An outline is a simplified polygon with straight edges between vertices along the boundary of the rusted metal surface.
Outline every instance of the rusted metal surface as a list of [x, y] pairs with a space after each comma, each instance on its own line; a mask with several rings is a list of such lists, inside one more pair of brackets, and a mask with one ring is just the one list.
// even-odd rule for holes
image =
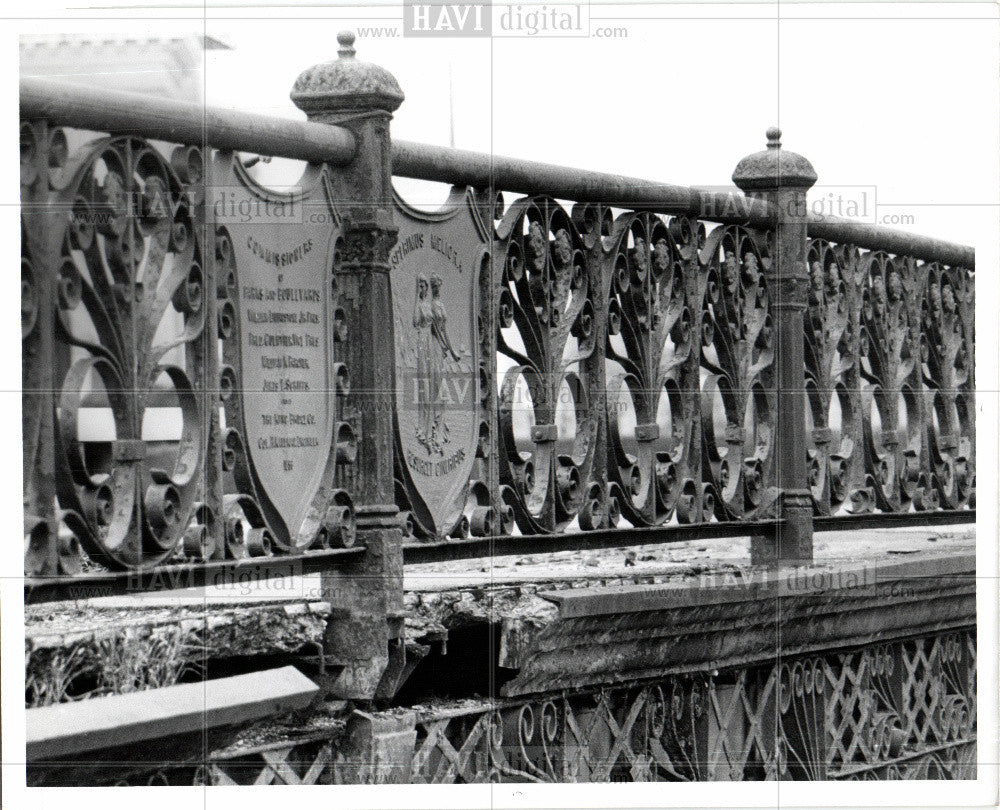
[[[765, 280], [769, 248], [765, 235], [735, 226], [721, 226], [708, 235], [703, 223], [627, 213], [614, 220], [610, 209], [578, 204], [571, 212], [547, 198], [529, 198], [503, 212], [480, 201], [495, 229], [493, 262], [480, 270], [478, 307], [480, 375], [480, 387], [480, 438], [463, 446], [456, 437], [447, 452], [477, 457], [469, 477], [464, 512], [449, 524], [430, 526], [402, 480], [396, 491], [407, 512], [407, 532], [430, 541], [472, 536], [531, 535], [610, 529], [619, 525], [656, 526], [774, 518], [773, 436], [776, 414], [770, 301]], [[433, 476], [437, 468], [433, 447], [407, 456], [407, 475]], [[431, 240], [441, 239], [433, 221], [425, 223]]]
[[838, 514], [849, 501], [851, 511], [909, 512], [911, 507], [921, 512], [975, 507], [974, 271], [963, 268], [921, 263], [881, 251], [865, 252], [815, 239], [810, 242], [807, 259], [809, 274], [805, 332], [805, 376], [808, 458], [811, 493], [822, 514]]
[[[524, 198], [504, 211], [478, 194], [484, 222], [494, 222], [493, 265], [481, 268], [473, 313], [480, 327], [477, 342], [480, 384], [475, 386], [466, 371], [447, 370], [440, 379], [478, 392], [462, 405], [481, 421], [478, 437], [458, 432], [439, 447], [401, 436], [396, 466], [398, 504], [404, 509], [404, 537], [431, 544], [437, 550], [407, 551], [411, 559], [523, 547], [517, 533], [541, 538], [567, 532], [590, 544], [589, 531], [662, 526], [664, 541], [702, 525], [711, 533], [727, 531], [714, 523], [743, 523], [781, 558], [808, 558], [811, 520], [830, 515], [847, 519], [874, 512], [917, 515], [974, 509], [971, 290], [974, 276], [969, 271], [806, 241], [802, 220], [782, 219], [777, 231], [760, 231], [646, 214], [613, 215], [600, 205], [578, 204], [571, 211], [547, 198]], [[420, 262], [421, 244], [476, 245], [479, 220], [455, 237], [455, 205], [424, 217], [399, 263]], [[425, 500], [442, 473], [449, 477], [448, 498], [454, 497], [454, 479], [467, 474], [464, 510], [434, 520]], [[442, 279], [444, 288], [468, 279], [476, 254], [462, 257]], [[401, 349], [418, 344], [419, 329], [397, 318]], [[782, 206], [794, 209], [802, 190], [782, 189]], [[431, 359], [443, 357], [438, 344], [429, 345]], [[442, 410], [441, 426], [453, 417]]]
[[[341, 59], [300, 76], [294, 95], [319, 128], [338, 133], [359, 92], [383, 118], [347, 169], [311, 169], [299, 205], [325, 205], [326, 227], [215, 222], [215, 251], [199, 243], [207, 183], [232, 186], [241, 198], [266, 196], [234, 161], [178, 146], [168, 160], [145, 142], [114, 138], [70, 156], [62, 132], [38, 121], [23, 128], [25, 356], [52, 355], [53, 365], [25, 365], [28, 573], [73, 574], [85, 558], [121, 568], [302, 550], [354, 542], [354, 497], [363, 492], [365, 520], [391, 533], [399, 506], [404, 533], [431, 544], [415, 556], [478, 554], [518, 532], [535, 536], [580, 532], [581, 545], [600, 544], [588, 531], [663, 526], [682, 536], [688, 526], [741, 521], [764, 539], [778, 534], [778, 556], [807, 555], [810, 516], [965, 509], [974, 506], [972, 273], [964, 269], [814, 240], [805, 243], [800, 220], [778, 215], [800, 202], [801, 190], [762, 191], [749, 163], [737, 174], [750, 196], [711, 200], [699, 192], [469, 156], [397, 146], [401, 174], [426, 164], [471, 172], [459, 182], [535, 193], [504, 211], [488, 194], [465, 191], [453, 212], [417, 212], [390, 196], [387, 121], [403, 95], [385, 71], [357, 61], [347, 45]], [[306, 292], [322, 289], [319, 273], [336, 255], [336, 278], [315, 317], [318, 335], [283, 334], [277, 338], [312, 340], [317, 357], [291, 357], [310, 373], [292, 384], [335, 392], [321, 408], [298, 404], [296, 436], [321, 450], [286, 450], [275, 475], [267, 418], [270, 379], [246, 378], [257, 307], [232, 285], [269, 294], [251, 272], [258, 252], [316, 266]], [[172, 400], [181, 414], [181, 439], [154, 445], [141, 435], [149, 410]], [[628, 211], [613, 221], [606, 190], [641, 189], [640, 209], [659, 193], [675, 217]], [[100, 454], [78, 425], [84, 412], [110, 406], [116, 436]], [[436, 396], [460, 382], [472, 398], [447, 414], [431, 399], [408, 402], [399, 377]], [[146, 275], [172, 267], [157, 296], [131, 303], [142, 285], [125, 277], [150, 245]], [[442, 257], [419, 301], [387, 280], [419, 279], [423, 253]], [[70, 90], [50, 91], [28, 81], [25, 114], [47, 93], [61, 109]], [[198, 401], [216, 389], [226, 408], [226, 432]], [[60, 423], [46, 428], [45, 390], [60, 390]], [[795, 334], [805, 306], [805, 385]], [[793, 273], [800, 248], [809, 252], [809, 285]], [[175, 336], [164, 345], [151, 327], [158, 319], [174, 326]], [[98, 268], [123, 277], [104, 290]], [[222, 363], [204, 345], [215, 338], [223, 343]], [[127, 497], [131, 479], [141, 479], [142, 498]], [[46, 488], [58, 490], [60, 514], [52, 512]], [[424, 346], [409, 369], [407, 347]], [[70, 363], [68, 346], [91, 357]], [[396, 219], [409, 229], [398, 247]], [[705, 212], [716, 203], [737, 215]], [[329, 346], [321, 324], [334, 321]], [[397, 402], [375, 400], [396, 388]], [[576, 199], [570, 210], [551, 196]]]
[[[50, 577], [78, 574], [84, 565], [144, 571], [159, 563], [223, 561], [347, 545], [353, 543], [353, 512], [350, 496], [326, 483], [313, 496], [311, 520], [291, 533], [292, 514], [283, 516], [259, 487], [245, 449], [269, 441], [265, 422], [248, 435], [229, 400], [241, 398], [239, 367], [219, 362], [218, 341], [226, 347], [241, 331], [234, 302], [239, 273], [229, 237], [222, 232], [209, 249], [203, 243], [206, 212], [204, 155], [195, 147], [177, 146], [168, 158], [147, 142], [126, 138], [102, 138], [69, 154], [65, 133], [38, 122], [22, 125], [22, 190], [25, 196], [22, 277], [25, 294], [25, 400], [31, 412], [60, 414], [46, 454], [41, 453], [45, 423], [26, 425], [26, 534], [30, 537], [25, 573]], [[334, 352], [327, 345], [316, 365], [324, 381], [347, 371], [334, 365]], [[48, 388], [36, 381], [37, 351], [48, 344], [47, 368], [55, 380]], [[35, 279], [53, 274], [45, 302], [35, 295]], [[38, 495], [53, 478], [59, 505]], [[230, 423], [223, 429], [214, 400], [227, 406]], [[329, 289], [322, 266], [316, 282], [323, 293]], [[39, 598], [61, 582], [56, 578], [34, 594]], [[50, 256], [58, 256], [57, 266], [44, 269]], [[339, 456], [329, 466], [350, 463]], [[256, 232], [266, 242], [268, 228]]]
[[337, 607], [337, 620], [329, 624], [324, 647], [343, 669], [331, 692], [340, 698], [369, 699], [375, 695], [389, 662], [389, 648], [401, 636], [402, 534], [394, 492], [394, 427], [393, 406], [395, 341], [392, 314], [389, 253], [398, 238], [392, 204], [389, 123], [404, 97], [394, 77], [383, 68], [357, 60], [352, 32], [338, 34], [338, 60], [306, 69], [296, 80], [290, 97], [314, 122], [347, 128], [362, 147], [349, 167], [330, 176], [329, 196], [338, 203], [339, 234], [332, 263], [332, 283], [337, 293], [346, 338], [339, 345], [353, 384], [343, 395], [342, 422], [357, 439], [357, 462], [345, 466], [344, 487], [359, 504], [356, 529], [367, 551], [350, 567], [323, 577], [323, 591]]
[[[28, 602], [190, 586], [228, 578], [271, 578], [337, 567], [342, 584], [360, 578], [366, 538], [357, 543], [353, 495], [365, 482], [357, 470], [391, 466], [391, 435], [387, 429], [380, 445], [360, 449], [343, 407], [351, 376], [343, 361], [349, 329], [336, 279], [330, 278], [345, 213], [332, 205], [331, 165], [355, 160], [354, 134], [328, 123], [283, 126], [156, 101], [119, 99], [115, 111], [85, 88], [60, 88], [27, 80], [22, 101], [22, 268], [25, 414], [26, 594]], [[325, 154], [332, 162], [307, 170], [299, 195], [278, 196], [258, 186], [230, 152], [237, 147], [315, 160]], [[80, 146], [51, 120], [111, 133]], [[314, 216], [310, 227], [283, 223], [281, 212], [307, 207]], [[365, 492], [374, 509], [391, 498], [391, 476], [387, 494]], [[252, 228], [244, 223], [244, 203], [255, 205]], [[181, 141], [176, 147], [150, 143], [152, 137]]]
[[228, 151], [240, 151], [336, 165], [349, 163], [354, 157], [356, 145], [353, 135], [344, 128], [325, 126], [127, 92], [27, 77], [20, 80], [20, 112], [23, 120], [45, 120], [54, 125], [160, 140], [206, 148], [212, 147]]
[[[346, 32], [336, 61], [304, 70], [291, 95], [311, 121], [295, 123], [28, 79], [22, 81], [22, 301], [26, 600], [31, 601], [319, 572], [318, 601], [235, 609], [58, 633], [83, 615], [66, 609], [27, 651], [28, 688], [61, 727], [37, 736], [29, 759], [108, 751], [140, 779], [210, 783], [890, 777], [968, 776], [975, 745], [975, 570], [972, 554], [927, 554], [924, 542], [948, 544], [930, 532], [907, 545], [878, 535], [853, 562], [850, 542], [814, 536], [816, 529], [935, 525], [975, 521], [974, 251], [962, 245], [804, 214], [805, 189], [817, 178], [807, 160], [771, 144], [736, 168], [743, 196], [390, 140], [389, 122], [404, 96], [389, 72], [360, 61]], [[275, 735], [227, 728], [272, 711], [304, 708], [319, 690], [346, 700], [391, 702], [460, 631], [488, 642], [490, 697], [343, 718], [344, 700]], [[194, 655], [301, 654], [315, 646], [322, 684], [246, 683], [208, 686], [219, 697], [205, 737], [203, 683], [149, 690], [181, 680]], [[67, 710], [75, 676], [121, 696], [138, 714], [124, 738], [147, 741], [167, 733], [199, 739], [174, 749], [182, 769], [157, 769], [155, 745], [134, 763], [99, 697]], [[257, 184], [234, 152], [249, 152], [308, 160], [299, 195], [280, 197]], [[392, 193], [392, 174], [458, 184], [444, 210], [420, 212]], [[497, 555], [560, 552], [575, 555], [560, 569], [497, 562]], [[243, 223], [240, 210], [253, 202], [317, 214], [298, 224], [265, 215]], [[101, 135], [74, 149], [61, 125]], [[478, 556], [474, 572], [453, 570], [447, 561]], [[86, 780], [87, 762], [77, 762], [63, 781]], [[88, 715], [72, 734], [63, 713]]]
[[[388, 637], [399, 633], [402, 566], [399, 522], [393, 496], [393, 333], [384, 323], [391, 312], [387, 254], [395, 239], [390, 182], [388, 121], [403, 97], [388, 72], [360, 62], [344, 37], [339, 61], [302, 73], [292, 96], [312, 118], [310, 124], [283, 124], [241, 115], [27, 81], [22, 104], [22, 332], [24, 344], [26, 589], [30, 601], [90, 594], [93, 589], [171, 588], [200, 584], [220, 575], [263, 578], [321, 570], [333, 614], [323, 642], [342, 673], [334, 692], [370, 699], [385, 666]], [[235, 151], [257, 151], [311, 160], [295, 194], [276, 194], [257, 183]], [[109, 133], [79, 147], [53, 120]], [[82, 592], [65, 580], [79, 574]]]
[[818, 179], [813, 167], [804, 157], [781, 149], [781, 131], [772, 127], [768, 132], [767, 149], [742, 159], [733, 173], [733, 181], [752, 199], [767, 201], [778, 210], [773, 233], [773, 255], [764, 280], [767, 286], [775, 335], [773, 340], [774, 402], [778, 415], [775, 420], [774, 481], [777, 492], [774, 510], [783, 520], [773, 537], [758, 537], [753, 545], [754, 558], [760, 562], [812, 559], [813, 507], [802, 444], [802, 427], [805, 423], [803, 342], [800, 337], [806, 305], [805, 271], [806, 235], [806, 193]]
[[[22, 300], [26, 597], [41, 600], [101, 588], [195, 585], [221, 575], [319, 571], [327, 618], [319, 660], [332, 668], [322, 689], [342, 699], [389, 701], [428, 657], [441, 658], [450, 631], [499, 625], [497, 667], [518, 672], [502, 691], [522, 701], [500, 721], [544, 736], [559, 723], [549, 698], [526, 720], [524, 696], [623, 687], [617, 702], [589, 708], [622, 750], [630, 723], [659, 701], [649, 682], [688, 674], [715, 690], [715, 667], [771, 693], [795, 673], [774, 656], [799, 655], [814, 685], [795, 720], [822, 721], [814, 683], [837, 650], [893, 639], [895, 659], [956, 662], [955, 644], [907, 648], [902, 638], [963, 631], [975, 623], [973, 570], [967, 560], [950, 568], [921, 555], [924, 575], [874, 578], [840, 564], [805, 569], [806, 576], [840, 577], [834, 587], [775, 586], [753, 579], [729, 590], [700, 588], [699, 576], [728, 576], [740, 568], [669, 567], [631, 579], [615, 570], [600, 594], [564, 592], [600, 579], [587, 573], [491, 586], [404, 595], [403, 563], [570, 549], [580, 553], [639, 543], [750, 536], [754, 562], [809, 561], [816, 529], [975, 520], [974, 251], [878, 228], [811, 219], [803, 210], [812, 167], [777, 144], [741, 163], [734, 176], [745, 197], [391, 141], [388, 122], [404, 97], [390, 73], [356, 59], [352, 35], [343, 34], [338, 60], [303, 71], [291, 95], [310, 123], [294, 124], [47, 85], [30, 80], [22, 86]], [[413, 737], [421, 751], [410, 772], [439, 781], [479, 774], [443, 746], [447, 722], [421, 735], [398, 729], [384, 749], [394, 760]], [[333, 745], [311, 740], [304, 767], [292, 766], [293, 746], [258, 752], [265, 764], [253, 779], [316, 782], [337, 757]], [[310, 160], [297, 195], [277, 196], [253, 181], [237, 150]], [[392, 173], [461, 185], [440, 212], [417, 211], [392, 193]], [[926, 742], [956, 751], [970, 743], [964, 692], [952, 690], [945, 736]], [[347, 763], [333, 778], [377, 780], [379, 722], [356, 723], [369, 770]], [[692, 775], [660, 753], [675, 744], [658, 733], [629, 766], [646, 777], [649, 755], [668, 773]], [[253, 203], [309, 208], [304, 223], [238, 215]], [[494, 760], [489, 767], [509, 778], [581, 773]], [[779, 752], [757, 752], [748, 773], [786, 774]], [[73, 150], [58, 122], [107, 134]], [[763, 701], [747, 726], [785, 721]], [[793, 773], [818, 778], [829, 764], [798, 761]], [[677, 700], [695, 709], [691, 681], [674, 681]], [[576, 752], [601, 746], [570, 725]], [[490, 716], [480, 712], [468, 734], [492, 734]], [[587, 770], [588, 778], [609, 778], [604, 765]]]

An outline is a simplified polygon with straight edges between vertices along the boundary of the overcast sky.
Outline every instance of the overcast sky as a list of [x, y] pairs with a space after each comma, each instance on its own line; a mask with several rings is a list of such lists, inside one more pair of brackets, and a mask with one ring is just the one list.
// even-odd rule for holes
[[[441, 39], [359, 36], [358, 58], [382, 64], [396, 75], [407, 97], [392, 125], [395, 137], [446, 145], [449, 139], [449, 71], [453, 88], [456, 146], [688, 185], [729, 185], [732, 169], [744, 154], [763, 148], [765, 128], [776, 123], [784, 130], [784, 146], [808, 156], [821, 178], [813, 197], [861, 197], [842, 186], [875, 187], [869, 217], [913, 217], [896, 227], [973, 244], [984, 239], [985, 222], [996, 219], [998, 163], [998, 33], [996, 5], [988, 3], [786, 3], [776, 4], [591, 4], [590, 28], [626, 28], [618, 37]], [[206, 99], [211, 104], [302, 118], [287, 96], [297, 73], [313, 64], [335, 58], [337, 30], [401, 25], [402, 7], [386, 3], [353, 7], [220, 5], [205, 18], [201, 4], [166, 3], [149, 12], [160, 19], [25, 21], [22, 31], [140, 32], [149, 35], [196, 31], [223, 38], [233, 50], [207, 52], [205, 77]], [[414, 203], [433, 203], [442, 193], [405, 186]], [[288, 178], [287, 172], [273, 167], [272, 177]]]
[[[882, 4], [881, 19], [858, 20], [859, 5], [784, 6], [781, 14], [815, 18], [776, 20], [774, 4], [592, 6], [590, 24], [628, 28], [628, 37], [469, 39], [358, 38], [358, 57], [383, 65], [396, 75], [407, 97], [392, 125], [395, 137], [443, 145], [449, 141], [449, 69], [452, 75], [456, 146], [688, 185], [728, 185], [736, 161], [764, 146], [764, 130], [776, 122], [784, 131], [784, 145], [809, 157], [821, 178], [813, 197], [864, 199], [861, 192], [823, 186], [873, 186], [878, 206], [869, 216], [913, 216], [899, 228], [975, 243], [983, 214], [996, 218], [998, 88], [996, 7], [982, 4]], [[208, 54], [206, 85], [208, 102], [300, 117], [287, 95], [298, 69], [335, 57], [337, 30], [398, 22], [400, 9], [314, 21], [225, 21], [208, 25], [235, 48]], [[409, 188], [409, 194], [429, 203], [441, 194]], [[852, 14], [856, 19], [829, 19]]]

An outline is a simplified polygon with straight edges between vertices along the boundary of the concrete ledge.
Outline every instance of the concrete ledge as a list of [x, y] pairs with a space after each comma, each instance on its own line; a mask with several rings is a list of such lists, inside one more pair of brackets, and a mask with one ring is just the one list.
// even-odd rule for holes
[[207, 731], [213, 728], [241, 724], [276, 714], [286, 713], [306, 707], [319, 692], [319, 687], [292, 666], [205, 682], [170, 686], [159, 689], [31, 709], [26, 712], [27, 720], [26, 750], [28, 763], [64, 758], [73, 755], [176, 735]]
[[559, 605], [559, 616], [522, 641], [519, 674], [500, 691], [506, 696], [619, 683], [679, 673], [769, 663], [780, 657], [832, 651], [976, 625], [974, 555], [926, 557], [878, 566], [829, 566], [760, 573], [762, 581], [701, 587], [696, 583], [575, 590], [543, 594]]
[[649, 585], [626, 586], [618, 588], [585, 588], [568, 591], [539, 592], [539, 596], [559, 604], [560, 618], [646, 611], [687, 606], [701, 606], [798, 597], [826, 592], [896, 583], [914, 583], [954, 577], [973, 580], [975, 576], [975, 554], [933, 556], [923, 555], [917, 559], [901, 561], [888, 560], [859, 564], [788, 567], [773, 569], [752, 567], [706, 572], [700, 580]]

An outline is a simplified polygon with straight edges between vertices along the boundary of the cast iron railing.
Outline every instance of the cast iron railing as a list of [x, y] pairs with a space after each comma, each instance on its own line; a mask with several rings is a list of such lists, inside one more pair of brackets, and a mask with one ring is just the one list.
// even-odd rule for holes
[[[24, 344], [24, 413], [27, 574], [79, 572], [84, 559], [112, 568], [141, 568], [182, 558], [201, 562], [353, 545], [353, 508], [350, 496], [331, 482], [346, 480], [355, 449], [350, 427], [336, 421], [349, 380], [335, 345], [345, 337], [334, 298], [324, 302], [311, 291], [318, 345], [332, 335], [325, 352], [334, 384], [307, 403], [311, 416], [326, 414], [331, 481], [304, 516], [299, 502], [284, 515], [260, 487], [259, 472], [248, 459], [245, 419], [250, 408], [241, 372], [235, 251], [230, 227], [212, 226], [205, 213], [206, 159], [226, 167], [242, 167], [231, 155], [210, 153], [188, 144], [165, 153], [143, 139], [113, 136], [95, 139], [71, 151], [64, 130], [28, 121], [22, 127], [22, 174], [24, 238], [22, 242], [22, 333]], [[232, 190], [243, 176], [234, 168]]]
[[[480, 399], [461, 403], [462, 414], [479, 413], [477, 460], [455, 474], [472, 480], [470, 501], [452, 503], [452, 511], [439, 520], [427, 502], [442, 499], [432, 486], [424, 499], [415, 480], [436, 474], [432, 459], [444, 457], [440, 445], [397, 456], [397, 500], [410, 509], [415, 536], [554, 532], [620, 525], [646, 526], [768, 518], [776, 496], [773, 467], [777, 430], [773, 239], [771, 231], [647, 213], [620, 213], [595, 204], [578, 204], [571, 212], [550, 198], [523, 198], [505, 213], [493, 209], [495, 229], [487, 242], [488, 220], [471, 222], [477, 199], [456, 199], [450, 219], [420, 218], [400, 204], [400, 225], [415, 243], [454, 240], [455, 221], [468, 217], [469, 256], [482, 260], [479, 302]], [[974, 509], [974, 273], [969, 268], [810, 238], [805, 326], [804, 423], [796, 432], [807, 467], [811, 509], [817, 515]], [[399, 331], [405, 332], [404, 311], [414, 297], [408, 277], [396, 288]], [[464, 377], [456, 362], [448, 405]], [[400, 432], [418, 431], [401, 408]], [[459, 418], [444, 408], [439, 416], [445, 426]], [[397, 368], [416, 361], [399, 352]]]
[[[391, 75], [354, 59], [353, 37], [344, 36], [339, 60], [304, 72], [291, 95], [311, 121], [295, 123], [34, 80], [22, 80], [22, 291], [25, 571], [33, 588], [48, 578], [101, 570], [193, 572], [278, 555], [315, 569], [359, 559], [379, 537], [381, 573], [406, 550], [457, 547], [470, 555], [523, 547], [529, 534], [544, 548], [690, 536], [691, 528], [754, 535], [756, 559], [808, 559], [814, 518], [929, 512], [975, 517], [974, 252], [969, 248], [865, 225], [808, 217], [803, 200], [815, 177], [804, 158], [782, 151], [775, 131], [766, 150], [741, 162], [734, 179], [747, 195], [716, 193], [389, 140], [388, 121], [403, 97]], [[309, 160], [299, 194], [282, 196], [260, 187], [245, 169], [241, 152]], [[417, 211], [391, 191], [391, 173], [456, 184], [450, 203], [437, 212]], [[308, 213], [295, 223], [281, 221], [284, 208]], [[257, 205], [253, 221], [243, 221], [242, 205]]]

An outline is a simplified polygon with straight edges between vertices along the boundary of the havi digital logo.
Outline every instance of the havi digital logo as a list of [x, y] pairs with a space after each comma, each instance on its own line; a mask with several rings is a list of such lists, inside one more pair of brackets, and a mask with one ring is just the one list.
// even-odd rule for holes
[[404, 0], [404, 36], [421, 37], [441, 37], [446, 36], [469, 37], [489, 37], [492, 32], [492, 10], [490, 2], [465, 3], [421, 2], [414, 0]]

